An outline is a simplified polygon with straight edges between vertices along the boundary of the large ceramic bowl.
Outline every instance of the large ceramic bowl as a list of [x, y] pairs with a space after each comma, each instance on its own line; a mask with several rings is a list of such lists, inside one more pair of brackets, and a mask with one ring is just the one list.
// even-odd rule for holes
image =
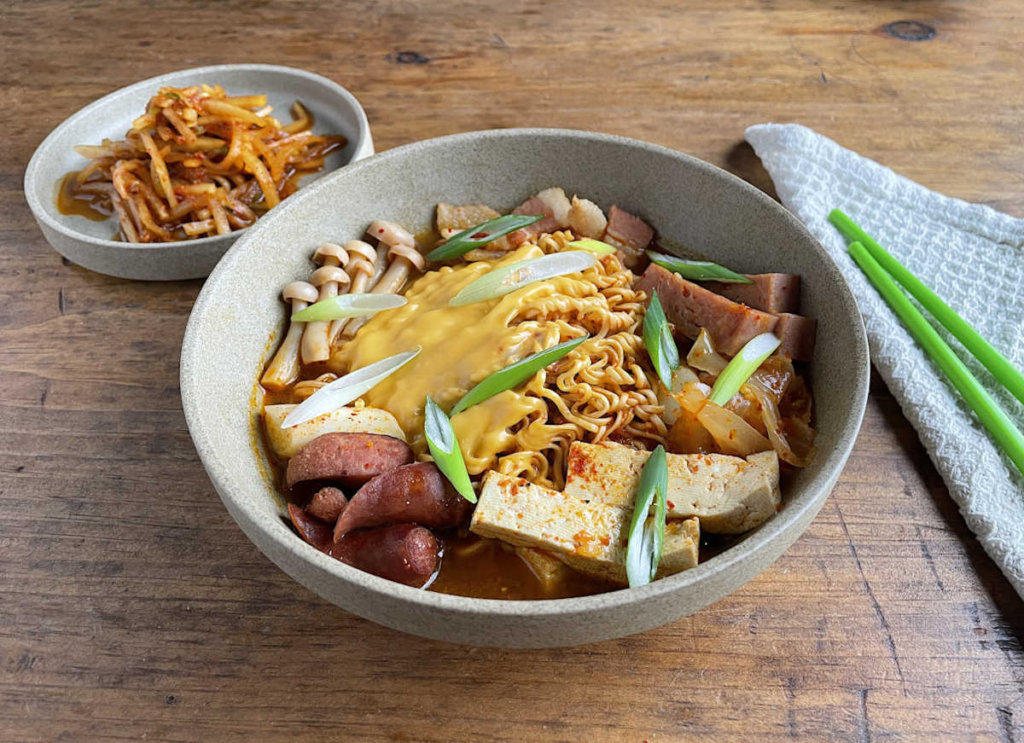
[[[195, 305], [185, 335], [181, 364], [181, 392], [189, 429], [206, 470], [228, 510], [250, 539], [280, 568], [328, 601], [375, 622], [407, 632], [459, 643], [521, 647], [572, 645], [619, 637], [671, 622], [729, 594], [768, 566], [804, 531], [827, 497], [845, 463], [862, 420], [868, 385], [869, 360], [861, 320], [844, 278], [803, 225], [769, 197], [732, 175], [679, 152], [629, 139], [577, 131], [522, 129], [467, 133], [409, 145], [349, 166], [294, 196], [245, 234], [212, 272]], [[261, 367], [284, 327], [284, 307], [277, 294], [286, 282], [308, 276], [312, 251], [323, 241], [341, 242], [360, 236], [371, 219], [386, 218], [416, 228], [428, 226], [437, 201], [486, 204], [509, 210], [529, 195], [554, 184], [588, 197], [606, 208], [614, 203], [647, 219], [662, 235], [697, 249], [725, 265], [747, 272], [784, 271], [803, 275], [803, 311], [819, 320], [817, 346], [811, 372], [816, 408], [819, 453], [811, 466], [789, 479], [780, 513], [728, 550], [689, 570], [646, 586], [580, 598], [520, 602], [464, 598], [413, 589], [348, 567], [305, 544], [286, 524], [262, 462], [253, 392]]]
[[66, 173], [83, 168], [89, 161], [75, 152], [74, 145], [99, 143], [105, 138], [121, 140], [133, 121], [143, 112], [148, 101], [162, 86], [182, 87], [204, 83], [221, 85], [230, 95], [265, 94], [281, 120], [287, 122], [289, 107], [299, 99], [315, 117], [314, 131], [321, 134], [340, 133], [348, 139], [348, 144], [328, 157], [322, 172], [304, 177], [299, 185], [303, 188], [330, 171], [373, 154], [373, 144], [365, 113], [356, 98], [343, 87], [322, 76], [289, 67], [257, 64], [230, 64], [183, 70], [144, 80], [110, 94], [75, 113], [50, 133], [33, 154], [26, 172], [24, 185], [27, 201], [49, 244], [70, 260], [93, 271], [129, 279], [166, 280], [204, 277], [244, 230], [225, 235], [171, 243], [135, 244], [113, 240], [119, 229], [114, 219], [98, 222], [79, 216], [61, 214], [55, 203], [56, 189]]

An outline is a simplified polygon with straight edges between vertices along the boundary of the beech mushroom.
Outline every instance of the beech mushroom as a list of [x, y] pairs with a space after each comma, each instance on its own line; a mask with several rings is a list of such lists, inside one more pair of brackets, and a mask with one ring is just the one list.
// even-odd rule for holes
[[[343, 269], [350, 261], [348, 252], [339, 245], [327, 243], [316, 249], [313, 259], [322, 266], [313, 272], [310, 282], [319, 289], [318, 301], [322, 301], [336, 296], [349, 286], [352, 277]], [[327, 360], [330, 355], [329, 321], [317, 321], [307, 323], [302, 339], [301, 358], [304, 363], [309, 363]]]
[[[349, 294], [361, 294], [368, 290], [380, 275], [377, 270], [378, 251], [366, 242], [359, 240], [351, 240], [344, 245], [350, 259], [346, 269], [350, 281]], [[339, 318], [330, 323], [328, 334], [330, 344], [334, 345], [342, 330], [351, 318]]]
[[[390, 263], [387, 269], [370, 292], [377, 294], [393, 294], [399, 292], [406, 282], [413, 268], [422, 272], [426, 262], [424, 256], [416, 249], [414, 236], [399, 225], [387, 221], [379, 220], [372, 223], [367, 231], [369, 235], [376, 237], [382, 244], [388, 246], [387, 257]], [[359, 317], [351, 320], [342, 333], [342, 337], [350, 338], [354, 336], [358, 330], [369, 318]]]
[[[267, 368], [260, 382], [268, 390], [282, 390], [298, 377], [300, 368], [300, 347], [305, 323], [291, 321], [286, 336], [270, 364]], [[302, 281], [297, 281], [286, 285], [282, 292], [283, 300], [291, 304], [290, 314], [294, 314], [317, 300], [319, 292], [312, 284]]]

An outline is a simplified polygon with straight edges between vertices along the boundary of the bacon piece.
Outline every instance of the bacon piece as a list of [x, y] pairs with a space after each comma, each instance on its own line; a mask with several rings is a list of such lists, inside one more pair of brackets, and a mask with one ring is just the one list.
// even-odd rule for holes
[[570, 204], [562, 189], [558, 188], [549, 188], [532, 197], [513, 210], [512, 214], [529, 215], [545, 215], [544, 219], [513, 232], [506, 238], [514, 248], [543, 233], [549, 233], [568, 226], [568, 215]]
[[552, 187], [539, 192], [535, 197], [542, 201], [550, 209], [546, 213], [550, 214], [557, 224], [557, 229], [563, 229], [569, 226], [568, 217], [571, 205], [562, 188], [556, 187]]
[[438, 232], [442, 238], [447, 239], [460, 232], [483, 223], [500, 216], [498, 212], [488, 206], [479, 204], [463, 205], [456, 205], [440, 202], [436, 208], [436, 225]]
[[654, 230], [644, 221], [632, 214], [614, 205], [609, 209], [607, 226], [602, 237], [603, 241], [620, 249], [623, 254], [624, 264], [630, 268], [637, 267], [642, 261], [644, 254], [654, 237]]
[[572, 200], [568, 216], [569, 228], [579, 237], [598, 239], [603, 237], [608, 221], [603, 212], [594, 202], [574, 196]]

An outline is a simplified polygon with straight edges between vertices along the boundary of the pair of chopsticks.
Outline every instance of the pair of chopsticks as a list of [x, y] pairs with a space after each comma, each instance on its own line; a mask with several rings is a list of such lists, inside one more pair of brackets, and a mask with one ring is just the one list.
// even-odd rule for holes
[[994, 439], [1020, 471], [1024, 474], [1024, 435], [922, 314], [901, 290], [900, 285], [951, 333], [1011, 393], [1024, 404], [1024, 375], [982, 337], [950, 307], [838, 208], [829, 213], [829, 221], [850, 241], [849, 254], [921, 346], [975, 413]]

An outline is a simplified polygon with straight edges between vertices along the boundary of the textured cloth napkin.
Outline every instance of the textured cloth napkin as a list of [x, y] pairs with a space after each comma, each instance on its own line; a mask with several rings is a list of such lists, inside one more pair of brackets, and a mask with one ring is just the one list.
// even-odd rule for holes
[[[979, 421], [922, 350], [846, 253], [846, 241], [826, 219], [832, 208], [840, 208], [942, 298], [1018, 368], [1024, 368], [1024, 220], [1012, 218], [983, 205], [973, 204], [935, 193], [803, 126], [767, 124], [747, 128], [746, 137], [770, 174], [782, 203], [819, 239], [846, 276], [859, 305], [868, 336], [872, 360], [918, 434], [970, 528], [1019, 593], [1024, 598], [1024, 478], [991, 439]], [[1024, 408], [955, 339], [925, 313], [933, 325], [1021, 429], [1024, 429]]]

